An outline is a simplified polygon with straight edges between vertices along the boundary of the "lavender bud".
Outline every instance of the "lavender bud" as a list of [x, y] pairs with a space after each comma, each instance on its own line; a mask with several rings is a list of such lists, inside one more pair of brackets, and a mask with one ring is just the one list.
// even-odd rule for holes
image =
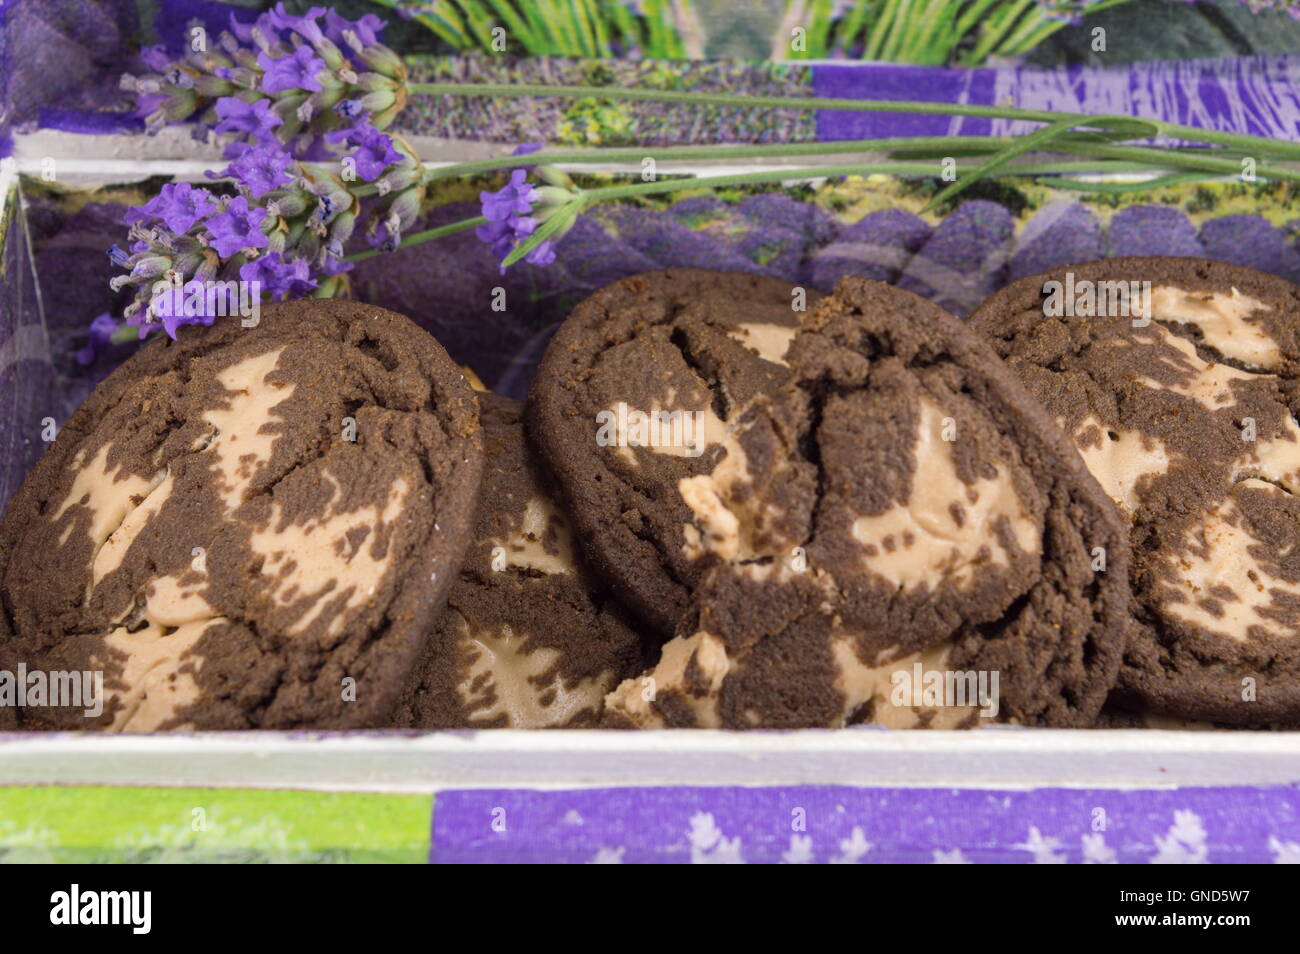
[[163, 105], [163, 111], [170, 122], [179, 122], [184, 120], [194, 113], [198, 105], [197, 97], [192, 90], [176, 90]]
[[207, 250], [202, 253], [200, 262], [194, 271], [194, 279], [203, 282], [210, 281], [215, 277], [220, 261], [219, 256], [212, 250]]
[[334, 111], [342, 118], [349, 121], [357, 119], [364, 111], [360, 100], [355, 98], [343, 99], [334, 106]]
[[203, 256], [197, 252], [183, 254], [176, 259], [175, 265], [173, 270], [182, 276], [193, 273], [199, 268], [203, 261]]
[[380, 195], [384, 195], [391, 191], [399, 192], [406, 188], [417, 185], [424, 180], [424, 170], [417, 166], [399, 165], [393, 167], [373, 184], [380, 187]]
[[390, 77], [396, 78], [405, 76], [405, 68], [400, 58], [395, 52], [382, 44], [375, 44], [358, 51], [357, 58], [372, 70]]
[[423, 199], [423, 187], [416, 187], [407, 189], [397, 194], [389, 207], [390, 219], [396, 218], [402, 229], [408, 228], [418, 217]]
[[202, 74], [194, 80], [193, 88], [201, 96], [207, 99], [213, 99], [231, 95], [237, 90], [233, 83], [225, 79], [208, 74]]
[[389, 78], [381, 74], [371, 72], [367, 72], [360, 75], [355, 85], [363, 92], [372, 92], [384, 90], [392, 91], [397, 88], [396, 84]]
[[556, 207], [565, 205], [574, 198], [574, 194], [568, 190], [554, 186], [542, 186], [534, 189], [539, 202], [533, 207], [536, 213], [544, 207]]
[[330, 69], [336, 71], [346, 66], [346, 59], [343, 53], [334, 42], [327, 37], [322, 36], [312, 44], [318, 55]]
[[287, 193], [273, 201], [277, 210], [274, 214], [287, 218], [292, 218], [301, 214], [307, 207], [307, 199], [299, 192], [295, 190]]
[[296, 251], [296, 256], [308, 259], [314, 259], [319, 253], [321, 246], [321, 238], [311, 231], [305, 231], [301, 236], [297, 244]]
[[162, 274], [172, 266], [171, 259], [158, 255], [146, 255], [137, 261], [131, 273], [131, 277], [149, 279]]
[[195, 86], [195, 78], [192, 74], [174, 65], [166, 72], [165, 77], [167, 81], [174, 86], [181, 89], [193, 89]]
[[261, 50], [269, 54], [272, 52], [271, 43], [265, 35], [259, 26], [254, 25], [251, 30], [251, 37], [256, 46]]
[[123, 288], [134, 283], [130, 275], [118, 275], [110, 279], [109, 284], [110, 289], [114, 292], [118, 292]]
[[357, 220], [356, 212], [350, 209], [337, 215], [330, 224], [329, 235], [332, 242], [344, 243], [352, 236]]
[[404, 101], [401, 98], [386, 109], [375, 114], [371, 117], [370, 122], [373, 127], [381, 130], [387, 127], [393, 120], [404, 105]]
[[396, 102], [396, 93], [391, 89], [379, 90], [368, 93], [361, 97], [360, 101], [363, 108], [372, 112], [377, 113], [390, 107]]
[[236, 51], [231, 54], [234, 60], [238, 66], [251, 72], [259, 73], [260, 69], [257, 59], [256, 52], [245, 47], [239, 47]]
[[575, 184], [569, 175], [553, 166], [542, 165], [535, 167], [534, 171], [538, 179], [552, 186], [558, 187], [571, 192], [575, 189]]

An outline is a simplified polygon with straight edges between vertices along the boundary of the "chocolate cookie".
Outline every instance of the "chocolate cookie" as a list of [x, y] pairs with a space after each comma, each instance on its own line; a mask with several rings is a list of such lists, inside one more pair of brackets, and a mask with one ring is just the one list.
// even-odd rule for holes
[[595, 725], [602, 711], [605, 694], [644, 663], [640, 641], [622, 609], [582, 565], [568, 522], [559, 510], [525, 441], [522, 403], [491, 394], [479, 394], [486, 457], [483, 487], [469, 551], [459, 577], [450, 589], [447, 606], [397, 707], [394, 727], [430, 728], [541, 728]]
[[1225, 727], [1201, 720], [1194, 720], [1143, 710], [1134, 710], [1124, 709], [1109, 702], [1103, 708], [1094, 727], [1100, 729], [1151, 729], [1167, 731], [1210, 731]]
[[148, 344], [99, 386], [70, 419], [11, 503], [0, 526], [0, 642], [32, 671], [103, 671], [104, 711], [95, 721], [53, 699], [29, 701], [19, 716], [25, 727], [97, 727], [111, 730], [289, 728], [344, 728], [385, 724], [461, 563], [481, 474], [482, 452], [475, 397], [440, 345], [406, 318], [378, 308], [339, 299], [268, 304], [254, 329], [233, 318]]
[[680, 479], [712, 471], [727, 424], [749, 399], [778, 387], [788, 374], [785, 353], [802, 317], [798, 307], [810, 307], [819, 296], [780, 280], [741, 273], [675, 269], [638, 275], [606, 287], [577, 306], [550, 342], [530, 395], [530, 433], [559, 482], [563, 497], [594, 568], [614, 585], [617, 595], [664, 636], [671, 633], [701, 574], [699, 543], [683, 535], [691, 513], [677, 491]]
[[1129, 258], [1090, 263], [1020, 280], [993, 296], [970, 318], [1076, 444], [1095, 477], [1129, 517], [1133, 552], [1134, 627], [1121, 676], [1123, 689], [1152, 711], [1234, 724], [1294, 723], [1300, 715], [1300, 462], [1300, 292], [1285, 280], [1234, 265], [1185, 258]]
[[865, 722], [952, 729], [986, 719], [1065, 727], [1091, 726], [1116, 677], [1127, 610], [1127, 558], [1123, 522], [1068, 442], [984, 343], [936, 305], [886, 284], [848, 278], [807, 316], [788, 353], [788, 382], [757, 399], [737, 417], [711, 470], [681, 479], [678, 490], [692, 511], [686, 536], [708, 552], [712, 563], [677, 631], [652, 673], [624, 683], [607, 699], [607, 724], [636, 726], [829, 727]]

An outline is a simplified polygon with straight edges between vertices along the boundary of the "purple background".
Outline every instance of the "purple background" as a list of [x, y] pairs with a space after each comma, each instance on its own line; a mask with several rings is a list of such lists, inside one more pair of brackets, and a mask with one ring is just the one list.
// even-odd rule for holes
[[436, 796], [431, 861], [437, 863], [782, 863], [1109, 863], [1300, 863], [1300, 801], [1295, 787], [1195, 788], [1127, 791], [1056, 789], [1009, 791], [816, 786], [784, 788], [625, 788], [563, 791], [473, 790], [443, 792]]
[[[1300, 56], [1261, 56], [1143, 63], [1111, 68], [1074, 66], [1051, 69], [1016, 67], [957, 69], [896, 65], [820, 65], [814, 68], [814, 87], [817, 97], [860, 99], [899, 99], [984, 105], [1010, 105], [1029, 109], [1133, 115], [1186, 125], [1294, 140], [1300, 135], [1300, 90], [1295, 83]], [[818, 140], [835, 140], [895, 136], [1006, 135], [1030, 132], [1040, 124], [968, 117], [822, 111], [818, 117]]]

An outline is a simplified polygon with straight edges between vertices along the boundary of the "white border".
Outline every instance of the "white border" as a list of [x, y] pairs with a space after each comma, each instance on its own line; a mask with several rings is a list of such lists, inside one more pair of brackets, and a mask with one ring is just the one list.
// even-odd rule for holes
[[1300, 783], [1300, 733], [1229, 731], [985, 729], [963, 732], [860, 730], [734, 733], [690, 730], [625, 732], [600, 730], [447, 732], [416, 735], [397, 733], [212, 733], [134, 736], [91, 734], [0, 734], [0, 785], [116, 785], [180, 787], [235, 787], [385, 792], [425, 792], [456, 788], [555, 788], [666, 785], [834, 785], [963, 788], [1171, 788], [1180, 786], [1277, 785]]

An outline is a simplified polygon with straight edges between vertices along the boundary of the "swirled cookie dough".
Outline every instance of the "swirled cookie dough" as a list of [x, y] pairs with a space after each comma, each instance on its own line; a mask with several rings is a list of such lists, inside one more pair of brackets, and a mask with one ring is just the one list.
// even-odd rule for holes
[[594, 570], [612, 583], [618, 597], [664, 636], [670, 634], [710, 559], [688, 528], [690, 509], [678, 490], [681, 479], [711, 472], [717, 460], [726, 426], [752, 397], [776, 389], [789, 373], [787, 353], [803, 314], [819, 297], [816, 291], [749, 274], [677, 269], [635, 276], [608, 286], [578, 305], [551, 340], [529, 398], [530, 433], [553, 474]]
[[96, 719], [51, 698], [18, 713], [23, 726], [148, 731], [165, 729], [336, 728], [382, 725], [387, 720], [460, 562], [480, 479], [482, 453], [475, 399], [460, 373], [437, 343], [404, 317], [359, 303], [330, 300], [266, 305], [256, 328], [243, 328], [235, 318], [181, 331], [178, 341], [151, 342], [99, 386], [72, 417], [9, 505], [0, 529], [0, 639], [6, 657], [43, 672], [102, 672], [104, 710]]
[[[1130, 705], [1169, 715], [1245, 725], [1293, 723], [1300, 717], [1300, 438], [1300, 292], [1287, 281], [1246, 268], [1197, 259], [1131, 258], [1089, 263], [1023, 279], [991, 297], [970, 319], [1079, 447], [1090, 470], [1129, 518], [1133, 551], [1134, 624], [1119, 689]], [[1075, 290], [1069, 314], [1063, 314], [1051, 296], [1058, 288]]]
[[834, 294], [811, 311], [787, 352], [789, 378], [736, 415], [709, 470], [680, 479], [689, 510], [686, 533], [714, 558], [682, 621], [654, 669], [618, 687], [607, 700], [606, 724], [623, 726], [834, 727], [866, 722], [908, 727], [956, 728], [991, 719], [1036, 725], [1091, 726], [1117, 675], [1127, 606], [1127, 564], [1123, 525], [1114, 506], [1088, 475], [1077, 452], [987, 347], [953, 318], [915, 295], [879, 283], [845, 278]]
[[601, 714], [605, 694], [623, 678], [637, 671], [645, 659], [640, 640], [621, 607], [585, 568], [570, 525], [557, 505], [525, 439], [521, 403], [491, 394], [479, 394], [486, 457], [483, 488], [466, 562], [450, 590], [447, 606], [397, 707], [394, 726], [409, 728], [546, 728], [596, 725]]

